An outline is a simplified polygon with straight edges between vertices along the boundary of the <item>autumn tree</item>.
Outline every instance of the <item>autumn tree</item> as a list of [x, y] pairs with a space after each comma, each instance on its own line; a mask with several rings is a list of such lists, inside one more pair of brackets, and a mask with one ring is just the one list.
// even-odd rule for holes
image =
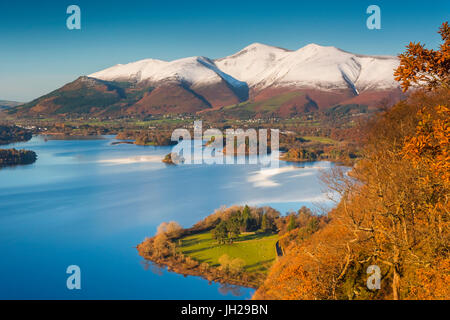
[[245, 261], [239, 258], [233, 258], [227, 255], [227, 254], [223, 254], [218, 260], [220, 265], [221, 270], [232, 274], [236, 274], [240, 273], [244, 271]]
[[342, 174], [331, 184], [335, 190], [341, 194], [341, 206], [339, 218], [355, 236], [356, 242], [366, 244], [358, 254], [376, 264], [383, 264], [390, 269], [389, 281], [392, 289], [389, 297], [393, 299], [407, 298], [416, 270], [431, 265], [437, 257], [445, 257], [448, 247], [448, 196], [449, 192], [448, 173], [448, 157], [449, 118], [448, 110], [449, 90], [442, 88], [429, 94], [418, 93], [407, 102], [399, 103], [383, 116], [372, 126], [364, 157], [352, 171], [352, 179]]
[[163, 233], [170, 238], [175, 238], [180, 236], [182, 232], [183, 228], [176, 222], [175, 221], [172, 221], [168, 222], [164, 222], [159, 225], [157, 229], [157, 235], [163, 234]]
[[[449, 207], [450, 183], [450, 157], [449, 153], [450, 121], [449, 55], [450, 33], [448, 23], [444, 23], [439, 31], [444, 42], [438, 51], [425, 49], [423, 45], [411, 43], [404, 54], [400, 55], [400, 65], [395, 74], [405, 91], [413, 84], [429, 90], [417, 90], [407, 100], [400, 102], [368, 124], [362, 159], [349, 171], [336, 167], [325, 180], [332, 190], [340, 196], [338, 206], [328, 214], [331, 221], [322, 229], [301, 241], [292, 241], [286, 250], [287, 254], [274, 265], [265, 283], [256, 291], [255, 298], [286, 299], [449, 299], [450, 259], [450, 226]], [[369, 264], [379, 266], [382, 273], [382, 285], [379, 291], [369, 291], [363, 281], [367, 279], [366, 268]]]
[[400, 82], [403, 90], [406, 91], [413, 85], [425, 86], [431, 89], [439, 87], [448, 87], [450, 83], [450, 28], [447, 21], [441, 25], [439, 32], [443, 42], [440, 46], [440, 50], [427, 49], [423, 44], [411, 42], [407, 47], [407, 51], [399, 55], [400, 63], [394, 74], [396, 80]]
[[[286, 299], [385, 299], [449, 298], [450, 292], [441, 282], [449, 278], [449, 220], [448, 196], [450, 192], [449, 179], [449, 113], [450, 89], [443, 88], [429, 93], [418, 92], [408, 100], [398, 104], [371, 124], [363, 158], [349, 174], [341, 168], [336, 168], [327, 179], [329, 186], [340, 195], [339, 205], [328, 215], [332, 221], [304, 241], [294, 242], [285, 250], [287, 254], [274, 265], [265, 284], [257, 292], [255, 298]], [[381, 291], [370, 292], [365, 284], [367, 266], [375, 264], [381, 268], [383, 276]], [[311, 226], [314, 231], [314, 222]]]
[[334, 225], [320, 231], [313, 237], [303, 242], [301, 246], [293, 245], [286, 251], [286, 255], [281, 258], [271, 269], [268, 277], [264, 284], [259, 288], [255, 294], [254, 299], [310, 300], [338, 298], [337, 291], [337, 286], [340, 280], [340, 276], [346, 268], [346, 256], [347, 250], [344, 241], [350, 237], [342, 226]]

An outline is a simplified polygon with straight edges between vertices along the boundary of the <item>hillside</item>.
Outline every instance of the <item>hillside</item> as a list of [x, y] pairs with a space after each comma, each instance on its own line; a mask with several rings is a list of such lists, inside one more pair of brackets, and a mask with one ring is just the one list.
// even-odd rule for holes
[[218, 116], [241, 117], [236, 115], [242, 114], [254, 117], [264, 117], [268, 115], [284, 118], [318, 110], [324, 110], [337, 105], [350, 105], [355, 104], [367, 107], [377, 106], [382, 103], [394, 104], [402, 97], [401, 92], [393, 77], [393, 71], [398, 64], [398, 58], [387, 56], [367, 56], [350, 53], [334, 47], [327, 47], [311, 44], [294, 51], [255, 43], [230, 56], [214, 60], [199, 56], [170, 61], [147, 59], [125, 64], [120, 64], [80, 78], [42, 97], [13, 109], [8, 113], [25, 116], [83, 115], [102, 116], [192, 114], [205, 111], [218, 112]]
[[22, 103], [14, 101], [0, 100], [0, 110], [5, 109], [6, 109], [17, 106], [21, 104], [23, 104]]
[[291, 238], [279, 238], [285, 253], [272, 267], [265, 282], [255, 293], [253, 299], [314, 300], [345, 299], [352, 300], [448, 300], [450, 296], [450, 232], [448, 196], [450, 192], [450, 54], [450, 26], [446, 21], [439, 29], [442, 41], [439, 51], [427, 48], [422, 44], [411, 43], [400, 56], [400, 65], [395, 72], [396, 78], [407, 91], [411, 86], [416, 89], [409, 97], [374, 117], [364, 128], [364, 145], [361, 159], [348, 171], [338, 168], [324, 176], [324, 180], [339, 200], [336, 206], [327, 213], [329, 220], [326, 226], [304, 237], [304, 233], [293, 229]]

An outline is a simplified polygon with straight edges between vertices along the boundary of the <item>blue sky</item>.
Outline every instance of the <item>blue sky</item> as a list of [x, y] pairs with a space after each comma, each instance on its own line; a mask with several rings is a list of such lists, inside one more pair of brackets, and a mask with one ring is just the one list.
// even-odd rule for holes
[[[420, 41], [435, 49], [440, 39], [436, 32], [441, 23], [450, 19], [450, 0], [374, 1], [355, 0], [339, 1], [287, 1], [281, 0], [265, 1], [225, 0], [198, 1], [154, 0], [138, 1], [21, 1], [0, 1], [0, 99], [23, 101], [28, 101], [57, 88], [81, 75], [89, 74], [113, 65], [148, 58], [171, 60], [183, 57], [200, 55], [216, 58], [229, 55], [254, 42], [259, 42], [291, 49], [297, 49], [309, 43], [332, 45], [351, 52], [369, 54], [395, 55], [404, 50], [404, 46], [410, 41]], [[381, 9], [382, 30], [367, 30], [366, 25], [366, 7], [376, 3]], [[76, 3], [81, 9], [82, 30], [68, 30], [66, 26], [66, 7]]]

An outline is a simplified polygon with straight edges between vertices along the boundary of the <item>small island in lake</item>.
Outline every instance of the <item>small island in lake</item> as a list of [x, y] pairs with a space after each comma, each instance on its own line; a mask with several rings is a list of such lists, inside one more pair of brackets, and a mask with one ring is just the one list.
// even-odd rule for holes
[[144, 146], [169, 146], [174, 145], [177, 143], [171, 140], [171, 132], [166, 130], [151, 131], [147, 130], [139, 130], [135, 131], [128, 130], [122, 131], [117, 134], [116, 139], [121, 140], [134, 140], [134, 142], [128, 141], [124, 143], [133, 143], [137, 145]]
[[184, 163], [185, 160], [184, 157], [183, 157], [178, 154], [174, 152], [171, 152], [164, 157], [162, 161], [163, 162], [170, 165], [176, 165], [182, 163]]
[[32, 132], [29, 130], [16, 126], [6, 126], [0, 125], [0, 145], [4, 145], [17, 142], [25, 142], [31, 139], [32, 137]]
[[27, 150], [5, 149], [0, 149], [0, 167], [18, 165], [22, 165], [31, 164], [35, 162], [37, 158], [36, 152]]
[[175, 165], [175, 163], [173, 159], [172, 158], [172, 153], [167, 154], [163, 159], [162, 162], [167, 163], [165, 164]]
[[[37, 156], [35, 152], [27, 150], [5, 149], [0, 149], [0, 167], [31, 164], [35, 162], [37, 158]], [[0, 145], [12, 143], [17, 142], [23, 142], [27, 141], [31, 139], [32, 135], [31, 131], [27, 130], [17, 126], [0, 126]]]

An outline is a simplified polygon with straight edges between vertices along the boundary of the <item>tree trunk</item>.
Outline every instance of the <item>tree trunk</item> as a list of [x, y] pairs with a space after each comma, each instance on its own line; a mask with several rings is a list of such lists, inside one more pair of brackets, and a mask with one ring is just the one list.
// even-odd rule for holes
[[393, 300], [398, 300], [400, 299], [399, 295], [400, 283], [400, 276], [397, 270], [397, 266], [395, 264], [394, 266], [394, 270], [392, 286], [393, 294]]
[[393, 296], [393, 300], [400, 300], [400, 278], [399, 267], [400, 257], [399, 248], [396, 246], [394, 246], [394, 250], [393, 271], [393, 280], [392, 284]]

